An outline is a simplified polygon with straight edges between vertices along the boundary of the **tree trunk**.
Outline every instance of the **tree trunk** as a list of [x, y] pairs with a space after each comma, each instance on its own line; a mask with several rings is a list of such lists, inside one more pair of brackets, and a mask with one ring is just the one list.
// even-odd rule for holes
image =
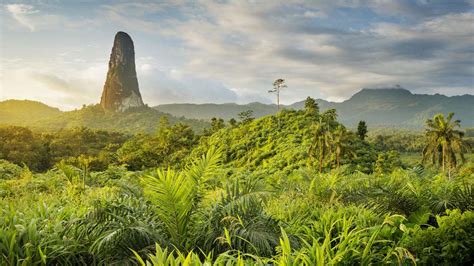
[[443, 143], [442, 150], [442, 170], [444, 173], [445, 169], [445, 158], [446, 160], [445, 155], [445, 151], [446, 153], [445, 149], [445, 145]]
[[320, 147], [320, 151], [319, 166], [319, 173], [322, 173], [322, 168], [323, 156], [323, 152], [321, 146]]
[[279, 89], [277, 89], [277, 111], [279, 111]]

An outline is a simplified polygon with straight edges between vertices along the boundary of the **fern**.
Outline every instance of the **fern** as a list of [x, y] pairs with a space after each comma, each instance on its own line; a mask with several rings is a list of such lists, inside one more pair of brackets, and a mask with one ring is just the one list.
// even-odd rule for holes
[[187, 241], [190, 236], [189, 230], [192, 220], [191, 218], [202, 198], [202, 194], [205, 188], [206, 181], [213, 175], [220, 161], [221, 156], [220, 152], [212, 148], [206, 154], [194, 162], [184, 170], [179, 172], [169, 169], [165, 170], [161, 169], [157, 169], [154, 175], [147, 175], [141, 178], [144, 188], [145, 196], [155, 205], [157, 216], [163, 224], [172, 245], [176, 247], [180, 250], [186, 250], [187, 246]]

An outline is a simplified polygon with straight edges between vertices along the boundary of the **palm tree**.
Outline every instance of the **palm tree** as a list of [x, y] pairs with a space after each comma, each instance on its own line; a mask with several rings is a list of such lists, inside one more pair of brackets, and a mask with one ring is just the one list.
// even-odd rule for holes
[[159, 219], [163, 224], [170, 240], [170, 243], [180, 250], [186, 250], [189, 237], [191, 223], [194, 222], [192, 218], [202, 199], [207, 181], [215, 174], [221, 158], [221, 152], [211, 147], [207, 153], [184, 170], [179, 172], [171, 169], [165, 170], [158, 168], [155, 175], [147, 175], [141, 178], [144, 186], [145, 196], [154, 204], [157, 209], [157, 215]]
[[458, 161], [456, 155], [459, 155], [463, 163], [465, 160], [464, 154], [471, 146], [463, 140], [464, 132], [463, 132], [455, 128], [460, 128], [460, 120], [451, 121], [455, 113], [449, 113], [446, 119], [443, 114], [436, 114], [433, 118], [426, 121], [427, 130], [426, 128], [427, 145], [423, 148], [423, 164], [430, 157], [433, 164], [441, 164], [443, 173], [446, 168], [456, 167]]
[[349, 140], [349, 135], [345, 127], [341, 125], [339, 125], [333, 133], [332, 136], [332, 143], [334, 150], [334, 155], [336, 163], [336, 168], [339, 168], [341, 160], [341, 159], [344, 155], [355, 156], [355, 152], [351, 150], [348, 144]]
[[211, 206], [205, 214], [201, 227], [198, 229], [199, 233], [198, 242], [203, 243], [197, 246], [203, 247], [203, 252], [210, 252], [223, 253], [230, 250], [236, 250], [247, 253], [252, 253], [261, 256], [270, 256], [274, 253], [275, 248], [278, 244], [279, 232], [279, 228], [278, 221], [267, 215], [264, 207], [266, 198], [270, 195], [269, 191], [265, 190], [263, 180], [259, 178], [247, 177], [229, 181], [221, 195], [220, 200]]
[[328, 156], [331, 151], [330, 146], [331, 148], [331, 133], [329, 130], [329, 125], [320, 118], [320, 122], [314, 125], [314, 140], [309, 149], [309, 154], [310, 158], [318, 158], [319, 162], [319, 171], [321, 174], [322, 170], [324, 157]]
[[[144, 202], [139, 198], [127, 195], [122, 195], [115, 199], [109, 200], [104, 202], [100, 201], [94, 203], [93, 209], [80, 218], [72, 220], [65, 224], [65, 236], [71, 239], [80, 239], [86, 242], [77, 242], [76, 250], [69, 250], [70, 247], [64, 247], [66, 250], [58, 250], [52, 253], [48, 253], [48, 261], [54, 265], [77, 265], [81, 264], [92, 265], [94, 260], [100, 265], [129, 265], [131, 260], [131, 249], [139, 251], [141, 253], [148, 253], [154, 243], [166, 243], [165, 239], [160, 231], [160, 223], [156, 218], [150, 205]], [[78, 252], [83, 248], [90, 253], [90, 257], [84, 256], [85, 261], [75, 261], [81, 257], [73, 255]]]

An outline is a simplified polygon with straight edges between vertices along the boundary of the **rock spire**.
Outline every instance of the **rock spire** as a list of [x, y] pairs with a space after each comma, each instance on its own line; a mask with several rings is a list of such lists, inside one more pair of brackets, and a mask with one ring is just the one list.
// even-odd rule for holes
[[124, 32], [118, 32], [115, 36], [114, 43], [110, 57], [109, 63], [109, 67], [100, 103], [104, 109], [114, 111], [124, 111], [130, 108], [144, 106], [139, 89], [135, 65], [135, 60], [134, 45], [130, 36]]

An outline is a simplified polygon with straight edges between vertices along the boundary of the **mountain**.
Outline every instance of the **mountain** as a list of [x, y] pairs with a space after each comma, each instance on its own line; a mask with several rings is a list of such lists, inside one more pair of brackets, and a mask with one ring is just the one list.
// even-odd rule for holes
[[139, 132], [155, 132], [161, 119], [166, 116], [170, 124], [183, 123], [188, 125], [193, 129], [198, 132], [209, 126], [210, 123], [196, 119], [178, 118], [166, 113], [161, 112], [144, 105], [139, 89], [135, 65], [135, 58], [134, 45], [130, 36], [124, 32], [118, 32], [115, 36], [114, 43], [110, 57], [108, 71], [101, 99], [100, 105], [94, 105], [86, 106], [81, 109], [62, 113], [58, 108], [53, 108], [39, 102], [11, 100], [0, 102], [0, 124], [26, 126], [39, 129], [58, 130], [66, 128], [81, 127], [134, 133]]
[[135, 65], [135, 55], [133, 42], [130, 36], [124, 32], [118, 32], [115, 36], [114, 43], [110, 57], [109, 63], [109, 67], [100, 103], [104, 109], [112, 111], [124, 111], [130, 108], [143, 107], [144, 105], [139, 89], [137, 75]]
[[[339, 116], [339, 121], [353, 128], [361, 120], [365, 120], [370, 127], [390, 127], [419, 128], [424, 126], [424, 121], [437, 113], [445, 113], [454, 112], [456, 118], [461, 120], [463, 127], [474, 127], [474, 95], [453, 96], [417, 94], [413, 94], [408, 90], [396, 86], [396, 88], [370, 89], [363, 89], [344, 102], [330, 102], [320, 99], [316, 100], [322, 111], [335, 108]], [[253, 110], [255, 118], [276, 112], [276, 106], [257, 103], [244, 104], [246, 105], [228, 104], [166, 104], [153, 107], [157, 110], [177, 116], [200, 119], [208, 119], [214, 117], [220, 117], [224, 119], [237, 118], [237, 113], [247, 110]], [[304, 101], [282, 107], [290, 109], [304, 109]]]
[[[424, 126], [424, 122], [429, 118], [438, 113], [442, 113], [446, 114], [453, 111], [456, 115], [455, 118], [461, 120], [463, 127], [474, 127], [474, 95], [453, 96], [449, 97], [444, 95], [437, 94], [433, 95], [419, 94], [413, 94], [408, 90], [401, 88], [389, 88], [387, 89], [363, 89], [344, 102], [338, 103], [333, 103], [329, 102], [320, 104], [322, 110], [332, 108], [336, 109], [341, 122], [350, 126], [355, 126], [361, 120], [365, 120], [370, 126], [381, 127], [392, 127], [419, 128]], [[292, 106], [297, 109], [303, 108], [305, 102], [300, 102]]]
[[[156, 128], [161, 117], [166, 116], [172, 124], [181, 122], [189, 125], [198, 132], [210, 124], [199, 119], [208, 120], [213, 117], [220, 117], [226, 119], [237, 118], [237, 113], [248, 110], [254, 110], [254, 117], [261, 117], [276, 112], [276, 105], [270, 105], [259, 103], [240, 105], [234, 103], [218, 104], [171, 104], [161, 105], [151, 108], [147, 107], [133, 108], [123, 112], [117, 112], [106, 110], [99, 105], [88, 106], [78, 110], [64, 112], [39, 102], [24, 100], [7, 100], [0, 103], [0, 124], [23, 125], [45, 129], [57, 129], [83, 126], [98, 129], [117, 130], [127, 132], [153, 132]], [[414, 94], [407, 90], [400, 88], [389, 88], [387, 89], [363, 89], [344, 102], [338, 103], [318, 99], [317, 101], [322, 111], [333, 108], [337, 110], [339, 121], [348, 126], [353, 127], [361, 120], [365, 120], [370, 127], [404, 128], [406, 129], [424, 127], [424, 121], [437, 113], [444, 113], [455, 112], [455, 118], [461, 120], [463, 127], [474, 127], [474, 95], [453, 96]], [[304, 109], [304, 101], [282, 107], [289, 109]]]
[[86, 106], [81, 109], [71, 111], [63, 112], [56, 108], [51, 107], [39, 102], [24, 100], [7, 100], [0, 103], [0, 124], [9, 125], [27, 126], [33, 128], [45, 130], [58, 130], [67, 128], [82, 127], [86, 127], [94, 129], [111, 130], [131, 133], [142, 132], [146, 132], [151, 133], [155, 132], [162, 117], [168, 117], [170, 124], [183, 123], [188, 125], [196, 131], [200, 131], [209, 126], [209, 123], [201, 120], [174, 117], [170, 114], [164, 113], [148, 107], [134, 108], [121, 112], [108, 111], [98, 104], [94, 105]]
[[35, 101], [23, 100], [7, 100], [0, 103], [0, 124], [28, 124], [44, 118], [58, 115], [62, 112], [57, 108], [51, 107], [47, 105], [40, 102]]

